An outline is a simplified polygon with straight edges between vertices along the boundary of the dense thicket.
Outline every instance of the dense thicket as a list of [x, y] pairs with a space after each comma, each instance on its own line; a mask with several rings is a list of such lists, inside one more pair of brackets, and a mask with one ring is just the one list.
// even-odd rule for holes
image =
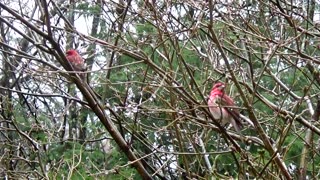
[[[105, 1], [101, 0], [83, 1], [52, 1], [0, 0], [0, 176], [12, 179], [42, 178], [51, 179], [179, 179], [237, 178], [278, 179], [298, 178], [303, 179], [319, 179], [319, 138], [320, 132], [318, 120], [320, 111], [319, 88], [320, 83], [319, 64], [320, 33], [319, 26], [319, 4], [315, 1], [217, 1], [173, 1], [127, 0]], [[213, 84], [218, 81], [227, 83], [226, 93], [235, 99], [244, 120], [244, 127], [240, 135], [231, 128], [219, 126], [208, 111], [207, 98]], [[70, 64], [66, 63], [65, 53], [66, 49], [76, 49], [86, 59], [89, 84], [83, 81], [73, 73]]]

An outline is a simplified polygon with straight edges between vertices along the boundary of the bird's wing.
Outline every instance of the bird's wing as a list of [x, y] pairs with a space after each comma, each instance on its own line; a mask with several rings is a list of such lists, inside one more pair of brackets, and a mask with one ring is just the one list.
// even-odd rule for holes
[[[231, 98], [225, 94], [222, 94], [220, 98], [220, 105], [224, 107], [227, 112], [232, 116], [235, 121], [236, 125], [240, 128], [242, 127], [242, 124], [240, 118], [240, 114], [238, 110], [235, 106], [235, 104]], [[237, 128], [236, 126], [235, 128]]]

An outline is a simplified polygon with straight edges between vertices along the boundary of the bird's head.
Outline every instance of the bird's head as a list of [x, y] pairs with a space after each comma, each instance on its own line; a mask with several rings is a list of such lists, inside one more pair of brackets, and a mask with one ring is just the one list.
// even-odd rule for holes
[[225, 85], [224, 83], [219, 82], [217, 83], [213, 86], [212, 90], [215, 90], [224, 91]]
[[76, 50], [72, 49], [68, 50], [67, 49], [66, 54], [69, 56], [73, 56], [78, 54]]

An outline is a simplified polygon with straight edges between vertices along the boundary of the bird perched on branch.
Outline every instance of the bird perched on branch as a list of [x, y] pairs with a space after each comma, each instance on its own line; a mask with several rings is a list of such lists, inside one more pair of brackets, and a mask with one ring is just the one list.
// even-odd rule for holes
[[[67, 51], [66, 52], [66, 57], [70, 64], [71, 64], [74, 71], [82, 72], [86, 71], [86, 66], [84, 62], [84, 59], [80, 56], [76, 50], [72, 49]], [[86, 73], [79, 73], [80, 78], [84, 81], [86, 80]]]
[[242, 133], [240, 132], [242, 125], [240, 119], [240, 114], [238, 110], [237, 108], [236, 110], [235, 104], [232, 98], [225, 94], [224, 90], [225, 88], [225, 84], [220, 82], [214, 85], [210, 93], [210, 96], [208, 102], [209, 109], [214, 118], [224, 127], [227, 123], [231, 123], [235, 130], [239, 133]]

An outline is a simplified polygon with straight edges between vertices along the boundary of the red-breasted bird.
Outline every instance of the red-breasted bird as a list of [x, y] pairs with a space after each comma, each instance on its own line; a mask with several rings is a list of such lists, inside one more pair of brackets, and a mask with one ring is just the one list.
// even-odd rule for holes
[[225, 88], [225, 84], [220, 82], [214, 85], [210, 93], [210, 96], [208, 102], [209, 109], [216, 121], [217, 120], [224, 127], [227, 123], [231, 123], [235, 130], [239, 133], [242, 133], [240, 132], [242, 125], [240, 119], [240, 114], [238, 110], [237, 108], [236, 110], [235, 104], [232, 98], [225, 94], [224, 90]]
[[[74, 71], [82, 72], [86, 71], [86, 66], [84, 62], [84, 59], [80, 56], [76, 50], [72, 49], [67, 51], [66, 52], [66, 57], [67, 59], [70, 63], [71, 64]], [[84, 81], [86, 80], [86, 74], [84, 73], [79, 73], [80, 78]]]

